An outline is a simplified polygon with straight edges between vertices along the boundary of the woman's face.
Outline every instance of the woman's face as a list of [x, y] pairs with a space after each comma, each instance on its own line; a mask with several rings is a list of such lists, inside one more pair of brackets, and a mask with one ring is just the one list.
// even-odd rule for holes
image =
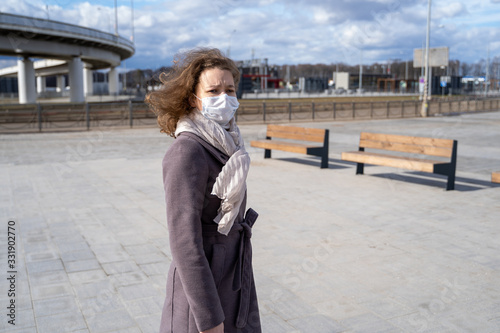
[[196, 87], [195, 92], [196, 96], [200, 99], [194, 97], [191, 102], [191, 105], [199, 110], [202, 110], [202, 103], [201, 99], [205, 97], [209, 97], [218, 96], [225, 93], [229, 96], [233, 96], [236, 97], [236, 88], [234, 84], [234, 80], [232, 75], [230, 71], [217, 68], [211, 68], [203, 71], [200, 76], [199, 82]]

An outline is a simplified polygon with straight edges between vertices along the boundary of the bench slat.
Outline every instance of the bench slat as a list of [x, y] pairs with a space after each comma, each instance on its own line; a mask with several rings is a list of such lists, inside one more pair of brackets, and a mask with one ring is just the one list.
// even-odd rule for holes
[[360, 147], [397, 151], [444, 157], [451, 157], [453, 150], [454, 140], [434, 138], [397, 135], [362, 132], [360, 138]]
[[268, 125], [267, 130], [267, 136], [270, 137], [284, 138], [294, 140], [299, 140], [317, 142], [323, 143], [325, 135], [325, 129], [308, 128], [288, 126], [278, 125]]
[[274, 149], [298, 153], [307, 154], [307, 149], [314, 146], [307, 145], [303, 144], [286, 142], [277, 140], [259, 140], [255, 141], [251, 141], [251, 146], [253, 147], [260, 148], [269, 149], [273, 150]]
[[[271, 158], [271, 150], [279, 150], [321, 157], [321, 161], [320, 168], [328, 168], [328, 162], [329, 130], [327, 129], [308, 128], [292, 126], [276, 125], [269, 124], [271, 125], [267, 125], [267, 136], [266, 140], [254, 140], [249, 143], [253, 147], [265, 149], [264, 154], [264, 158]], [[302, 143], [292, 141], [305, 141], [321, 143], [322, 145]], [[286, 140], [276, 140], [275, 138], [288, 139]]]
[[362, 163], [408, 169], [411, 170], [434, 173], [434, 165], [439, 164], [449, 164], [446, 162], [442, 162], [433, 160], [413, 158], [367, 152], [353, 151], [349, 152], [342, 152], [342, 160], [345, 160], [358, 163]]
[[495, 183], [500, 183], [500, 171], [496, 172], [492, 172], [492, 179], [491, 181]]
[[361, 135], [361, 139], [371, 140], [376, 141], [385, 141], [401, 143], [411, 144], [418, 145], [435, 146], [452, 149], [454, 140], [450, 139], [435, 138], [427, 137], [421, 137], [401, 135], [362, 132]]
[[395, 142], [374, 141], [361, 139], [359, 146], [361, 147], [386, 150], [402, 152], [419, 154], [435, 156], [444, 157], [450, 158], [452, 154], [452, 148], [444, 148], [436, 146], [420, 145], [411, 144]]

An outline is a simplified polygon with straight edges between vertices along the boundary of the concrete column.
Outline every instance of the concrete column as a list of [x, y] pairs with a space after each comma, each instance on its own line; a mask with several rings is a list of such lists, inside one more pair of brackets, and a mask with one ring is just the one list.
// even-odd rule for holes
[[59, 92], [63, 92], [65, 88], [66, 84], [65, 80], [65, 76], [63, 75], [57, 75], [57, 79], [56, 77], [57, 82], [57, 86], [56, 91]]
[[36, 85], [37, 89], [37, 93], [40, 94], [45, 92], [46, 90], [46, 77], [44, 76], [37, 76], [36, 79], [37, 83]]
[[93, 94], [93, 70], [87, 67], [84, 67], [83, 77], [84, 83], [84, 95], [87, 96], [92, 96]]
[[81, 103], [85, 101], [84, 92], [83, 66], [82, 60], [78, 57], [74, 57], [73, 60], [68, 62], [69, 72], [70, 96], [70, 102], [75, 103]]
[[108, 87], [109, 95], [117, 95], [118, 93], [118, 83], [119, 79], [118, 72], [116, 69], [116, 67], [112, 67], [109, 72], [108, 75]]
[[19, 104], [29, 104], [36, 103], [36, 95], [35, 72], [33, 62], [28, 58], [24, 58], [22, 59], [18, 59], [18, 84]]

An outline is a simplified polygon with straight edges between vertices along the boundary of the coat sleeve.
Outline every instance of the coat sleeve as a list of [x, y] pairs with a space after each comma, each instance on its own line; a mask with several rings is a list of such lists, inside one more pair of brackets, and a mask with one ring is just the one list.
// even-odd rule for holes
[[209, 172], [207, 157], [203, 147], [193, 139], [185, 139], [179, 144], [173, 144], [167, 152], [163, 161], [163, 176], [166, 201], [167, 221], [172, 256], [177, 268], [189, 305], [194, 317], [198, 330], [202, 331], [215, 327], [224, 321], [224, 314], [210, 267], [203, 248], [202, 227], [201, 220]]

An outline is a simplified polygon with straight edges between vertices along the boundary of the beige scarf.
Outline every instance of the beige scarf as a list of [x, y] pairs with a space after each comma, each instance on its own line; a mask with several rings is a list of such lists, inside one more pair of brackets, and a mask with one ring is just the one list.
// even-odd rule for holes
[[221, 199], [221, 205], [218, 211], [218, 214], [214, 220], [218, 225], [218, 231], [224, 235], [228, 234], [238, 214], [246, 192], [246, 180], [250, 164], [250, 158], [245, 149], [243, 140], [238, 127], [235, 122], [234, 118], [230, 120], [227, 130], [214, 121], [207, 119], [197, 110], [193, 110], [189, 115], [180, 119], [177, 124], [175, 135], [176, 137], [182, 132], [190, 132], [200, 137], [222, 152], [229, 156], [228, 160], [217, 177], [211, 193]]

